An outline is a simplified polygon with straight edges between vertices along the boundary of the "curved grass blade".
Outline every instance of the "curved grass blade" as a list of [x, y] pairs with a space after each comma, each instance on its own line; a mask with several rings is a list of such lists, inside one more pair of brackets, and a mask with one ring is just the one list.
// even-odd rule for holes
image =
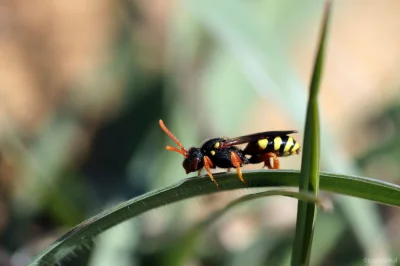
[[173, 258], [172, 256], [167, 259], [170, 263], [165, 265], [184, 265], [185, 259], [188, 258], [198, 239], [207, 227], [214, 223], [218, 219], [230, 210], [240, 204], [242, 204], [248, 201], [258, 199], [263, 197], [276, 196], [284, 196], [293, 198], [302, 201], [320, 205], [323, 206], [323, 201], [322, 199], [311, 194], [285, 190], [270, 190], [262, 192], [256, 193], [243, 196], [231, 202], [223, 208], [215, 212], [206, 219], [191, 228], [189, 232], [185, 233], [184, 238], [180, 240], [178, 245], [173, 248], [180, 252], [172, 252]]
[[[156, 190], [122, 203], [95, 216], [85, 221], [74, 228], [67, 233], [41, 253], [30, 261], [27, 265], [52, 265], [59, 262], [63, 259], [93, 242], [95, 237], [109, 228], [141, 214], [159, 207], [189, 198], [227, 190], [243, 189], [243, 183], [238, 180], [236, 173], [214, 174], [222, 189], [218, 189], [207, 177], [196, 177], [183, 180], [177, 184], [172, 186]], [[400, 206], [400, 186], [379, 180], [363, 177], [326, 173], [320, 173], [320, 189], [327, 191], [374, 201], [379, 203], [397, 206]], [[300, 173], [297, 171], [277, 171], [259, 170], [255, 171], [244, 172], [244, 177], [248, 183], [248, 187], [294, 187], [299, 185], [299, 179]]]
[[[310, 88], [309, 100], [307, 110], [302, 159], [300, 183], [299, 188], [301, 192], [311, 192], [317, 196], [319, 188], [320, 154], [320, 135], [319, 116], [318, 95], [322, 73], [326, 36], [331, 4], [328, 0], [326, 3], [320, 40], [312, 78]], [[315, 223], [317, 214], [317, 205], [299, 201], [298, 208], [296, 226], [296, 232], [293, 247], [291, 265], [309, 265], [310, 256]]]

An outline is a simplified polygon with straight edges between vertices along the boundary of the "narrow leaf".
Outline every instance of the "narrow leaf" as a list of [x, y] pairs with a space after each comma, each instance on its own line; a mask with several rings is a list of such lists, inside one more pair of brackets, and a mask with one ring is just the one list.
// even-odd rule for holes
[[275, 196], [284, 196], [294, 198], [302, 201], [309, 202], [320, 205], [324, 209], [324, 203], [323, 199], [317, 197], [311, 194], [302, 193], [293, 191], [283, 190], [269, 190], [267, 191], [245, 195], [231, 202], [223, 208], [215, 212], [204, 220], [191, 228], [188, 232], [184, 233], [184, 237], [176, 242], [178, 243], [171, 248], [177, 252], [167, 252], [172, 255], [166, 257], [167, 265], [185, 265], [185, 260], [188, 259], [198, 240], [201, 236], [206, 228], [208, 227], [227, 212], [238, 205], [253, 200], [264, 197]]
[[[322, 73], [327, 28], [331, 4], [329, 0], [326, 4], [318, 50], [311, 82], [304, 134], [303, 151], [302, 157], [301, 174], [299, 188], [301, 192], [310, 192], [317, 196], [319, 188], [319, 176], [320, 168], [319, 164], [320, 156], [320, 139], [318, 95]], [[298, 201], [298, 207], [296, 227], [296, 232], [293, 247], [291, 265], [309, 265], [312, 242], [317, 211], [315, 204]]]
[[[214, 183], [210, 181], [208, 177], [197, 177], [185, 179], [175, 185], [150, 192], [122, 203], [95, 216], [87, 220], [76, 226], [37, 256], [30, 261], [29, 265], [52, 265], [59, 262], [83, 247], [87, 246], [102, 232], [131, 218], [136, 217], [143, 213], [171, 203], [198, 196], [228, 190], [243, 189], [243, 183], [238, 180], [236, 173], [215, 174], [217, 182], [221, 185], [221, 189], [217, 188]], [[321, 180], [320, 187], [323, 190], [370, 200], [380, 203], [389, 205], [400, 206], [400, 186], [379, 180], [363, 177], [325, 173], [320, 173]], [[256, 171], [248, 171], [244, 172], [244, 177], [248, 183], [248, 188], [273, 187], [283, 187], [287, 186], [292, 187], [298, 186], [300, 173], [297, 171], [277, 171], [260, 170]]]

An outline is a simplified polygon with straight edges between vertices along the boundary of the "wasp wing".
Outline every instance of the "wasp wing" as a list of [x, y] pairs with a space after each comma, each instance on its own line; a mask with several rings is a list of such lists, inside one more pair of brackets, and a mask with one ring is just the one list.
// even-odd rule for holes
[[263, 139], [270, 137], [283, 136], [294, 133], [295, 133], [299, 132], [295, 130], [292, 130], [288, 131], [269, 131], [252, 134], [248, 135], [242, 136], [235, 138], [228, 139], [222, 143], [221, 144], [220, 148], [224, 148], [245, 143], [257, 141]]

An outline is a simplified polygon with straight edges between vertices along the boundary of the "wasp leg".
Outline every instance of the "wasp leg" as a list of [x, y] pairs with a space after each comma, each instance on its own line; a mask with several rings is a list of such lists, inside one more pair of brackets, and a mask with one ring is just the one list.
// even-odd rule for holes
[[231, 157], [231, 160], [233, 165], [237, 170], [238, 176], [241, 181], [245, 184], [247, 185], [247, 183], [243, 178], [241, 170], [241, 166], [243, 162], [239, 156], [235, 152], [231, 151], [230, 153]]
[[212, 162], [210, 158], [208, 156], [204, 156], [203, 161], [204, 159], [204, 168], [206, 169], [207, 173], [211, 180], [215, 183], [218, 188], [220, 188], [218, 183], [217, 183], [210, 170], [210, 169], [214, 167]]
[[273, 163], [273, 169], [280, 169], [280, 163], [278, 159], [276, 154], [274, 153], [272, 153]]
[[[280, 168], [280, 164], [276, 154], [271, 152], [264, 154], [262, 157], [264, 161], [265, 165], [264, 167], [267, 166], [269, 170], [270, 169], [278, 169]], [[273, 165], [271, 165], [271, 160], [270, 162], [271, 157], [273, 160]]]
[[269, 169], [273, 169], [273, 165], [272, 167], [270, 159], [271, 157], [266, 155], [264, 157], [263, 155], [264, 164], [263, 168], [266, 167]]
[[202, 169], [199, 169], [198, 172], [198, 176], [201, 176]]

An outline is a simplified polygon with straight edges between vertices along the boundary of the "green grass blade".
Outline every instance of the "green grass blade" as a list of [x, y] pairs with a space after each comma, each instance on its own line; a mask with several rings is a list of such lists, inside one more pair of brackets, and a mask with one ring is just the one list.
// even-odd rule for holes
[[[122, 203], [91, 218], [78, 225], [67, 233], [41, 253], [30, 261], [29, 265], [51, 265], [58, 262], [91, 243], [100, 233], [111, 227], [121, 223], [126, 220], [137, 216], [143, 213], [165, 205], [189, 198], [227, 190], [239, 189], [243, 189], [243, 183], [238, 180], [236, 173], [215, 174], [217, 182], [221, 185], [221, 189], [219, 189], [206, 177], [196, 177], [186, 179], [175, 185], [150, 192]], [[364, 177], [353, 176], [328, 173], [320, 173], [320, 189], [323, 190], [370, 200], [380, 203], [389, 205], [400, 206], [400, 186], [386, 182]], [[300, 173], [297, 171], [277, 171], [259, 170], [257, 171], [244, 172], [244, 177], [248, 183], [248, 187], [295, 187], [299, 185], [299, 179]]]
[[302, 193], [293, 191], [283, 190], [269, 190], [267, 191], [245, 195], [231, 202], [223, 208], [215, 212], [206, 219], [194, 226], [187, 232], [185, 233], [183, 238], [172, 248], [178, 252], [172, 252], [173, 255], [167, 257], [166, 261], [168, 261], [167, 265], [185, 265], [185, 260], [189, 257], [193, 250], [197, 241], [204, 231], [208, 227], [227, 212], [238, 205], [242, 204], [246, 202], [264, 197], [275, 196], [284, 196], [294, 198], [302, 201], [309, 202], [323, 206], [323, 200], [311, 194]]
[[[319, 188], [320, 154], [320, 137], [319, 118], [318, 95], [322, 73], [325, 45], [328, 21], [330, 13], [330, 2], [327, 2], [326, 4], [318, 50], [311, 82], [309, 100], [307, 109], [306, 122], [304, 134], [303, 151], [302, 158], [301, 173], [299, 189], [304, 192], [310, 192], [317, 196]], [[298, 201], [298, 207], [296, 227], [296, 232], [293, 247], [291, 265], [309, 265], [310, 256], [316, 218], [317, 213], [317, 209], [315, 204]]]

